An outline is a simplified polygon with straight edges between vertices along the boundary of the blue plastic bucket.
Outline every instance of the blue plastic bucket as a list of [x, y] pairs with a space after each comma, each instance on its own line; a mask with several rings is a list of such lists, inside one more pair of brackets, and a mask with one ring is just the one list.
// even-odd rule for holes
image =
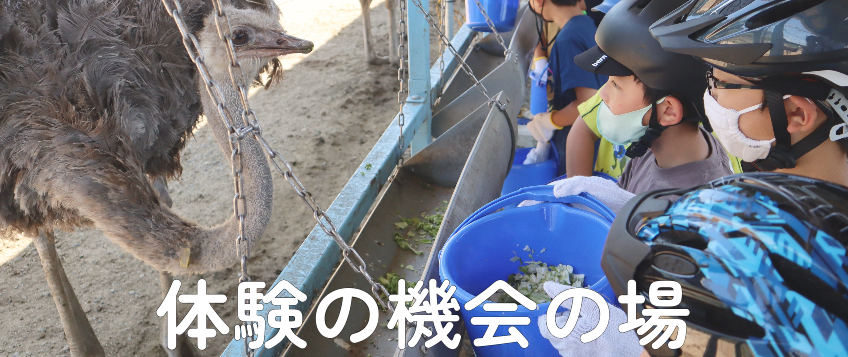
[[[480, 4], [493, 23], [497, 32], [507, 32], [513, 30], [515, 26], [519, 0], [479, 0]], [[477, 3], [478, 0], [466, 0], [466, 24], [470, 29], [480, 32], [492, 32], [486, 20]]]
[[[578, 274], [585, 274], [585, 285], [598, 292], [611, 302], [615, 301], [615, 295], [608, 283], [600, 264], [604, 245], [614, 214], [594, 198], [585, 194], [554, 199], [551, 186], [536, 186], [522, 189], [488, 204], [467, 218], [451, 236], [440, 253], [440, 278], [457, 287], [454, 297], [458, 300], [469, 337], [473, 340], [483, 336], [488, 326], [477, 326], [470, 324], [473, 317], [513, 316], [530, 317], [531, 323], [525, 326], [515, 326], [528, 341], [529, 346], [523, 349], [516, 343], [474, 348], [477, 357], [514, 356], [559, 356], [555, 348], [540, 334], [537, 320], [546, 314], [549, 304], [537, 304], [537, 309], [532, 311], [520, 305], [516, 312], [488, 312], [483, 310], [483, 304], [470, 311], [463, 308], [466, 303], [498, 280], [507, 280], [509, 275], [519, 271], [520, 262], [509, 260], [517, 255], [523, 259], [527, 256], [522, 248], [529, 245], [534, 251], [533, 259], [550, 265], [565, 264], [572, 265]], [[528, 199], [548, 202], [532, 206], [497, 211], [502, 208]], [[580, 203], [588, 206], [602, 215], [595, 214], [572, 207], [563, 203]], [[499, 326], [494, 336], [507, 336], [509, 326]]]
[[555, 148], [551, 147], [551, 153], [546, 161], [534, 164], [524, 165], [523, 163], [532, 148], [520, 148], [516, 150], [513, 163], [508, 176], [505, 178], [501, 192], [502, 196], [522, 188], [532, 186], [543, 185], [548, 183], [556, 176], [557, 170], [557, 156]]

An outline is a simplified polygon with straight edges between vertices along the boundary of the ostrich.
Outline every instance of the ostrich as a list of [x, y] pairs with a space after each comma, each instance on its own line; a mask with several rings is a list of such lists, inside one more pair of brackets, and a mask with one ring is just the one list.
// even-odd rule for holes
[[[221, 149], [230, 157], [228, 134], [183, 46], [177, 27], [159, 0], [0, 0], [0, 229], [32, 236], [73, 356], [105, 355], [67, 279], [54, 244], [53, 230], [92, 226], [102, 230], [107, 238], [157, 270], [165, 292], [173, 274], [192, 274], [223, 269], [235, 265], [234, 240], [239, 230], [236, 217], [208, 229], [177, 216], [170, 208], [164, 181], [181, 174], [180, 155], [203, 108]], [[279, 10], [272, 0], [224, 0], [233, 34], [233, 42], [246, 78], [258, 78], [263, 71], [270, 73], [270, 80], [281, 78], [278, 55], [311, 52], [313, 43], [287, 35], [279, 22]], [[272, 183], [269, 167], [259, 143], [249, 136], [242, 140], [243, 190], [246, 200], [245, 235], [250, 246], [257, 244], [269, 221], [272, 207]], [[183, 15], [190, 30], [198, 37], [212, 77], [220, 85], [228, 107], [235, 114], [243, 109], [227, 72], [227, 55], [215, 29], [213, 8], [205, 0], [182, 0]], [[182, 346], [167, 353], [172, 356], [190, 355], [192, 349]]]
[[395, 1], [407, 1], [405, 0], [385, 0], [385, 5], [388, 10], [389, 16], [389, 33], [390, 45], [388, 57], [378, 56], [372, 44], [372, 40], [370, 14], [370, 5], [373, 0], [360, 0], [363, 21], [364, 38], [366, 61], [371, 64], [386, 64], [384, 63], [398, 64], [398, 56], [397, 52], [399, 43], [398, 44], [397, 23], [395, 13]]

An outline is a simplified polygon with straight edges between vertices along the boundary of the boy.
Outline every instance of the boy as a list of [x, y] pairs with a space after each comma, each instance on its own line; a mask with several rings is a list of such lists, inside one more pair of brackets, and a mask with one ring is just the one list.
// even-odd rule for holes
[[[609, 11], [596, 36], [599, 45], [575, 57], [575, 63], [589, 72], [609, 75], [609, 81], [599, 92], [602, 102], [598, 105], [596, 124], [597, 132], [612, 144], [628, 145], [627, 154], [630, 159], [619, 182], [619, 187], [634, 194], [657, 189], [685, 187], [699, 185], [732, 173], [729, 160], [718, 141], [697, 124], [704, 115], [700, 100], [707, 81], [698, 73], [707, 67], [692, 57], [666, 52], [650, 34], [648, 27], [655, 21], [683, 3], [683, 0], [667, 1], [652, 1], [643, 7], [633, 5], [634, 0], [626, 0]], [[591, 167], [594, 143], [598, 137], [585, 121], [579, 121], [572, 130], [569, 140], [568, 167]], [[569, 172], [570, 176], [591, 174], [583, 172]]]
[[[550, 112], [537, 114], [527, 126], [539, 144], [528, 157], [526, 164], [543, 161], [547, 158], [548, 144], [552, 144], [559, 153], [560, 159], [559, 167], [560, 175], [565, 173], [565, 145], [569, 129], [578, 115], [577, 105], [593, 96], [606, 80], [605, 76], [585, 72], [575, 65], [574, 56], [594, 46], [595, 26], [594, 21], [583, 13], [586, 8], [584, 0], [530, 0], [530, 7], [536, 15], [547, 21], [552, 21], [561, 29], [552, 41], [549, 63], [553, 75], [549, 77], [553, 94]], [[543, 53], [537, 53], [537, 57], [545, 55]]]

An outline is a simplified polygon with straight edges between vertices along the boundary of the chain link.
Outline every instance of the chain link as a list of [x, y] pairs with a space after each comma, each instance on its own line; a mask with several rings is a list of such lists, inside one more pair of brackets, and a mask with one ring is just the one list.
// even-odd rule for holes
[[[371, 291], [382, 307], [394, 313], [394, 307], [383, 298], [389, 296], [387, 289], [368, 274], [367, 265], [357, 251], [348, 245], [340, 235], [329, 217], [318, 205], [311, 194], [294, 174], [291, 165], [281, 157], [277, 151], [273, 150], [262, 135], [261, 127], [255, 112], [249, 106], [247, 85], [240, 63], [236, 57], [228, 18], [220, 0], [212, 0], [215, 13], [215, 24], [219, 39], [225, 43], [228, 60], [228, 73], [232, 84], [237, 90], [242, 107], [240, 115], [243, 126], [237, 127], [232, 115], [225, 102], [221, 88], [212, 78], [204, 59], [198, 39], [190, 32], [183, 18], [182, 10], [179, 0], [162, 0], [166, 10], [173, 18], [181, 34], [183, 44], [203, 80], [207, 93], [215, 104], [216, 108], [228, 132], [231, 151], [231, 164], [235, 193], [233, 199], [234, 214], [239, 221], [239, 231], [235, 241], [241, 267], [239, 283], [250, 281], [247, 270], [247, 265], [250, 255], [249, 245], [244, 234], [244, 227], [246, 216], [246, 199], [242, 192], [244, 185], [242, 173], [242, 154], [241, 141], [250, 134], [260, 143], [277, 172], [283, 176], [313, 213], [319, 227], [334, 240], [341, 250], [344, 259], [353, 270], [363, 276], [371, 286]], [[399, 77], [401, 84], [400, 101], [403, 90], [403, 37], [403, 30], [401, 30], [401, 43], [399, 47], [400, 62]], [[253, 356], [254, 351], [248, 347], [249, 339], [244, 339], [246, 356]], [[399, 125], [403, 128], [403, 114], [401, 110]], [[400, 21], [401, 25], [406, 25], [403, 15]], [[402, 5], [402, 16], [406, 6]]]
[[406, 24], [406, 20], [407, 7], [406, 0], [397, 0], [400, 8], [400, 13], [398, 27], [398, 34], [399, 38], [398, 53], [399, 62], [398, 75], [399, 86], [398, 97], [399, 108], [398, 121], [399, 131], [398, 150], [399, 160], [398, 167], [403, 166], [404, 160], [403, 156], [405, 149], [405, 140], [403, 132], [405, 121], [404, 107], [406, 103], [406, 99], [408, 92], [408, 81], [404, 79], [407, 77], [405, 60], [407, 60], [408, 52], [405, 44], [406, 32], [407, 28]]
[[454, 56], [465, 73], [474, 81], [474, 86], [488, 99], [489, 106], [496, 105], [501, 111], [506, 112], [506, 104], [501, 103], [488, 94], [488, 92], [483, 84], [478, 80], [470, 66], [465, 62], [463, 58], [442, 31], [440, 30], [438, 25], [429, 13], [429, 12], [425, 10], [422, 4], [422, 0], [412, 0], [413, 4], [423, 12], [427, 21], [435, 30], [446, 47]]
[[[436, 98], [433, 102], [432, 106], [435, 107], [440, 103], [442, 95], [444, 94], [445, 84], [444, 71], [445, 67], [444, 58], [444, 44], [439, 40], [439, 57], [438, 61], [440, 75], [438, 89], [436, 94]], [[445, 20], [446, 12], [446, 0], [438, 0], [438, 9], [437, 16], [439, 19], [439, 27], [443, 33], [447, 31], [447, 24]], [[452, 33], [446, 36], [452, 37]]]

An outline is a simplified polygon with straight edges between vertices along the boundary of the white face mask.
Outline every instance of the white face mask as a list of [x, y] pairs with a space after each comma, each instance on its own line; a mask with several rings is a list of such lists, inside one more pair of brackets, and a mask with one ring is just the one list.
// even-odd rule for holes
[[[758, 109], [763, 106], [761, 104], [755, 105], [744, 109], [740, 111], [723, 107], [710, 95], [709, 91], [705, 91], [704, 98], [705, 113], [708, 118], [713, 129], [728, 154], [735, 156], [746, 162], [752, 162], [757, 160], [766, 158], [771, 148], [771, 143], [775, 141], [775, 137], [769, 140], [755, 140], [746, 136], [740, 131], [738, 122], [741, 115]], [[784, 99], [789, 98], [788, 94]]]
[[[619, 145], [626, 145], [630, 143], [638, 141], [645, 133], [648, 127], [642, 125], [642, 120], [645, 114], [651, 109], [651, 105], [641, 109], [618, 115], [613, 114], [606, 104], [602, 101], [599, 108], [597, 116], [597, 125], [599, 132], [605, 139], [614, 144]], [[656, 104], [662, 103], [667, 97], [663, 97]]]

